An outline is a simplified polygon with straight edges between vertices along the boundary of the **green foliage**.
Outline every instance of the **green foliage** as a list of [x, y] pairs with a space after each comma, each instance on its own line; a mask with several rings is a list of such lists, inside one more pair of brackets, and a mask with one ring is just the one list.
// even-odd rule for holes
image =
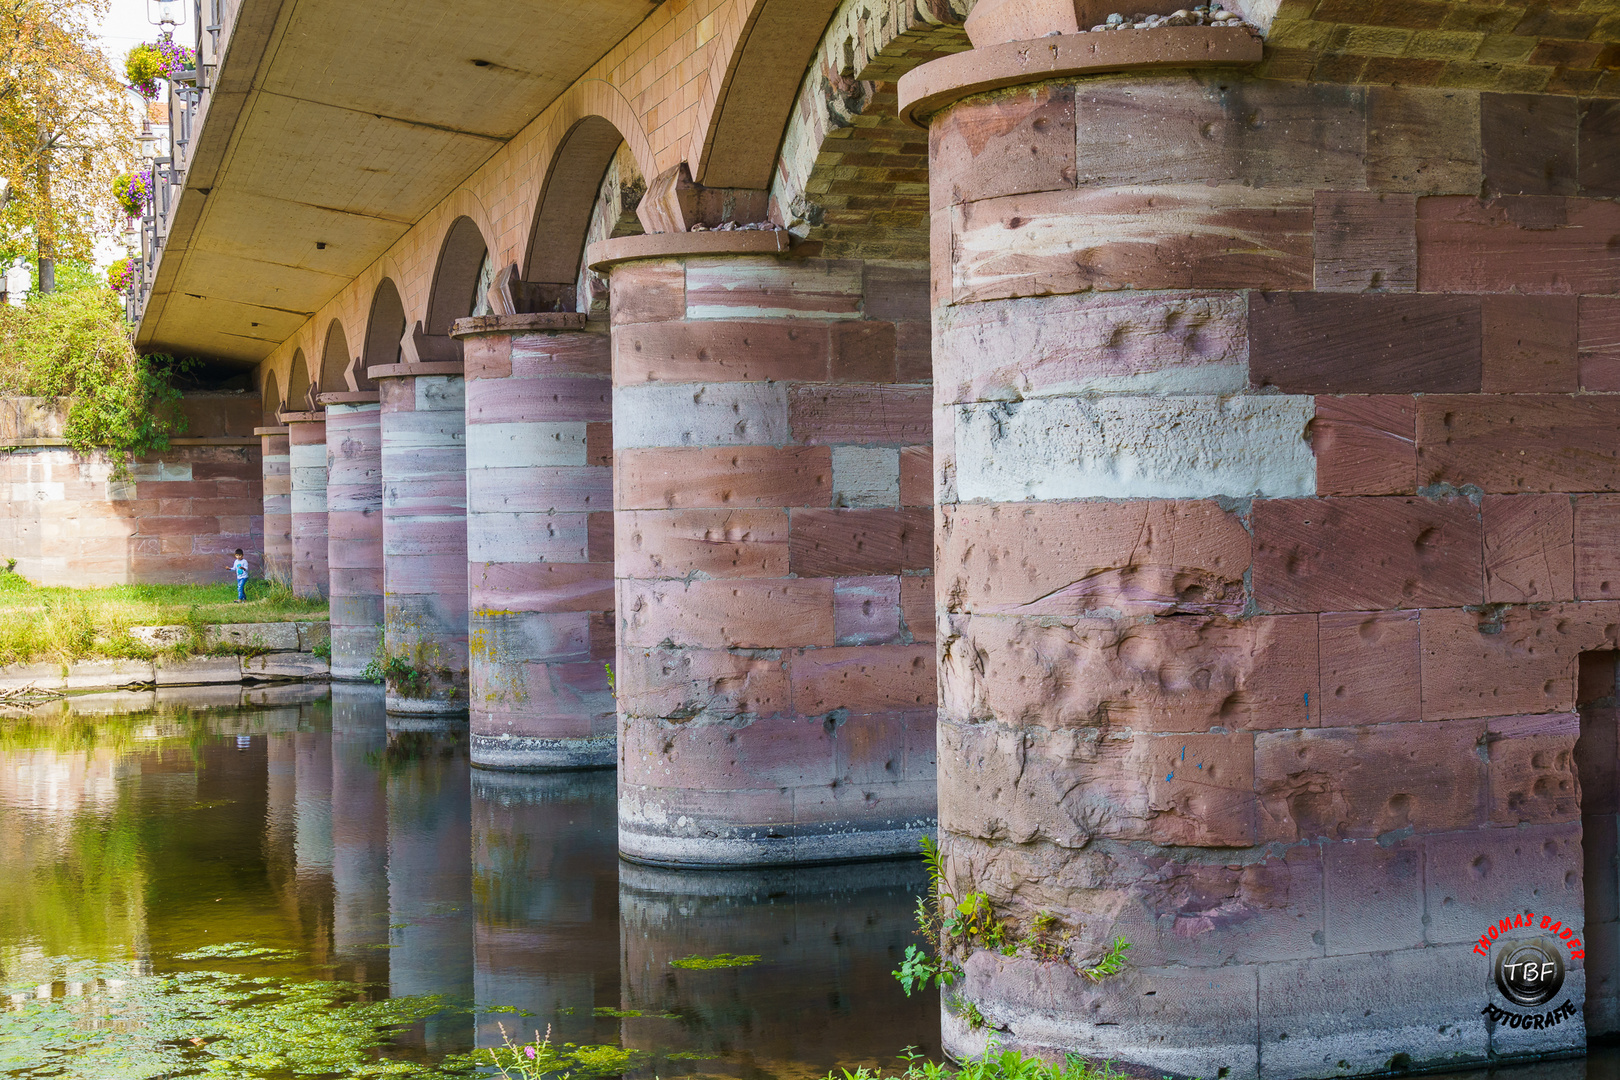
[[126, 476], [128, 458], [167, 450], [170, 436], [184, 433], [185, 421], [179, 410], [181, 395], [171, 384], [193, 364], [164, 356], [137, 356], [132, 347], [117, 296], [103, 286], [33, 296], [24, 308], [0, 307], [0, 394], [71, 400], [63, 436], [80, 453], [106, 449], [115, 457], [115, 475]]
[[332, 648], [330, 638], [326, 638], [316, 643], [312, 650], [313, 655], [325, 661], [330, 662], [332, 654]]
[[1094, 982], [1117, 974], [1123, 970], [1125, 965], [1124, 953], [1132, 946], [1124, 937], [1116, 937], [1110, 948], [1097, 965], [1086, 969], [1082, 969], [1080, 973]]
[[933, 958], [929, 953], [915, 945], [908, 945], [900, 967], [892, 973], [901, 984], [907, 997], [911, 996], [916, 989], [925, 989], [930, 982], [941, 988], [953, 985], [960, 968], [948, 960], [940, 961]]
[[721, 953], [711, 957], [705, 957], [693, 954], [683, 958], [670, 961], [672, 967], [689, 970], [705, 970], [744, 967], [751, 966], [760, 962], [762, 958], [760, 955], [738, 955], [727, 953]]
[[125, 73], [128, 85], [134, 88], [141, 88], [144, 96], [156, 98], [156, 80], [167, 77], [169, 66], [167, 61], [159, 51], [150, 44], [142, 43], [133, 47], [126, 56]]
[[248, 604], [236, 605], [234, 584], [194, 585], [131, 585], [89, 589], [36, 586], [13, 572], [0, 572], [0, 664], [47, 660], [65, 663], [83, 659], [151, 659], [160, 652], [130, 636], [129, 627], [183, 624], [193, 628], [189, 640], [166, 652], [238, 652], [237, 647], [225, 644], [204, 649], [200, 637], [203, 625], [326, 618], [326, 603], [296, 598], [289, 590], [261, 581], [248, 582]]
[[558, 1047], [551, 1045], [549, 1027], [544, 1036], [537, 1035], [532, 1043], [514, 1044], [503, 1025], [498, 1025], [504, 1046], [482, 1050], [473, 1057], [478, 1064], [492, 1064], [506, 1080], [539, 1080], [543, 1077], [555, 1077], [565, 1080], [576, 1071], [589, 1076], [617, 1076], [630, 1071], [641, 1063], [644, 1055], [639, 1051], [606, 1045], [581, 1045], [566, 1043]]
[[604, 662], [604, 666], [607, 676], [610, 694], [613, 694], [616, 698], [616, 684], [614, 671], [611, 662]]
[[904, 1071], [896, 1073], [862, 1067], [852, 1071], [845, 1069], [827, 1075], [826, 1080], [1125, 1080], [1125, 1075], [1115, 1072], [1108, 1061], [1096, 1067], [1077, 1055], [1067, 1054], [1062, 1064], [1051, 1064], [1037, 1057], [1023, 1055], [1016, 1051], [999, 1049], [993, 1040], [983, 1057], [963, 1062], [958, 1068], [926, 1061], [909, 1046], [900, 1056], [909, 1063]]

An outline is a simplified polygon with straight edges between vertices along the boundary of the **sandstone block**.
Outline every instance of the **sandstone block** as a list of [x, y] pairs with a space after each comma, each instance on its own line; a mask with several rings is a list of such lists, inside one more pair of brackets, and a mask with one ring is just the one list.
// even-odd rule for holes
[[939, 316], [939, 333], [934, 352], [937, 401], [956, 403], [1099, 392], [1162, 392], [1233, 393], [1247, 386], [1248, 314], [1242, 297], [1228, 293], [1159, 293], [1144, 295], [1101, 293], [1006, 300], [944, 309]]
[[1324, 847], [1324, 920], [1328, 956], [1413, 949], [1423, 944], [1423, 850], [1421, 842], [1406, 840], [1388, 844], [1366, 839]]
[[959, 616], [951, 618], [940, 659], [941, 717], [964, 721], [1037, 722], [1047, 728], [1127, 728], [1139, 731], [1202, 731], [1217, 727], [1268, 729], [1315, 726], [1319, 696], [1316, 616], [1310, 615], [1259, 617], [1241, 621], [1189, 615], [1140, 620], [1078, 619], [1029, 620], [1005, 617]]
[[1094, 730], [1011, 729], [996, 723], [965, 724], [940, 720], [940, 828], [956, 834], [1023, 844], [1041, 839], [1065, 848], [1081, 847], [1098, 837], [1151, 841], [1166, 846], [1245, 847], [1255, 843], [1254, 734], [1248, 733], [1154, 735], [1138, 733], [1126, 738], [1099, 738]]
[[1405, 193], [1345, 191], [1317, 191], [1315, 195], [1314, 288], [1319, 291], [1346, 292], [1410, 292], [1415, 288], [1417, 272], [1415, 195]]
[[1607, 436], [1620, 421], [1620, 400], [1597, 396], [1530, 395], [1457, 397], [1434, 395], [1418, 399], [1416, 433], [1419, 487], [1432, 484], [1475, 485], [1490, 493], [1550, 491], [1620, 491], [1620, 451]]
[[935, 640], [935, 578], [931, 575], [905, 575], [900, 578], [900, 605], [904, 629], [915, 642], [931, 642]]
[[[1465, 944], [1445, 948], [1411, 949], [1349, 957], [1331, 957], [1261, 967], [1259, 1000], [1261, 1056], [1264, 1063], [1260, 1080], [1291, 1080], [1298, 1077], [1380, 1072], [1409, 1060], [1413, 1067], [1445, 1067], [1458, 1060], [1481, 1060], [1487, 1055], [1487, 1035], [1479, 1002], [1483, 963]], [[1402, 904], [1401, 917], [1418, 926], [1421, 912]], [[1346, 1009], [1344, 1002], [1358, 1002], [1360, 1007]]]
[[1564, 495], [1524, 495], [1516, 496], [1485, 496], [1482, 505], [1484, 530], [1485, 598], [1487, 603], [1527, 603], [1574, 599], [1575, 547], [1575, 520], [1570, 498]]
[[1268, 188], [1362, 188], [1365, 184], [1364, 156], [1367, 144], [1364, 88], [1334, 84], [1235, 79], [1209, 74], [1193, 74], [1177, 78], [1123, 79], [1089, 82], [1076, 88], [1075, 112], [1082, 137], [1078, 166], [1080, 185], [1109, 186], [1199, 183], [1214, 185], [1241, 182]]
[[1620, 298], [1584, 296], [1578, 300], [1578, 330], [1577, 341], [1580, 388], [1587, 391], [1610, 392], [1620, 391]]
[[1081, 615], [1099, 608], [1132, 614], [1184, 612], [1236, 616], [1248, 600], [1243, 579], [1250, 561], [1250, 538], [1238, 516], [1209, 501], [1137, 501], [1125, 502], [1037, 503], [943, 507], [939, 562], [951, 610], [1005, 615]]
[[1316, 397], [1316, 414], [1310, 429], [1317, 469], [1317, 493], [1321, 495], [1390, 495], [1414, 493], [1416, 481], [1415, 406], [1411, 397], [1369, 396]]
[[858, 319], [862, 289], [862, 263], [857, 260], [819, 259], [780, 259], [768, 256], [689, 261], [686, 265], [686, 316], [687, 320], [801, 318], [812, 316], [824, 319]]
[[835, 643], [840, 646], [893, 644], [901, 642], [900, 578], [896, 576], [858, 577], [835, 579], [834, 598]]
[[1481, 374], [1481, 329], [1479, 300], [1470, 297], [1346, 295], [1315, 292], [1254, 293], [1250, 294], [1250, 381], [1257, 387], [1274, 386], [1286, 393], [1477, 393]]
[[1540, 94], [1486, 94], [1480, 97], [1481, 138], [1486, 195], [1574, 195], [1577, 191], [1577, 161], [1578, 103], [1574, 97]]
[[903, 571], [931, 569], [933, 562], [933, 511], [923, 508], [891, 509], [852, 508], [820, 510], [797, 509], [792, 512], [790, 546], [792, 572], [801, 577], [844, 577], [865, 574], [897, 574]]
[[[664, 322], [684, 319], [686, 315], [685, 265], [677, 260], [644, 260], [615, 267], [610, 279], [612, 291], [611, 317], [614, 326], [652, 322]], [[386, 380], [385, 387], [394, 380]]]
[[1253, 590], [1260, 607], [1271, 612], [1357, 610], [1480, 603], [1482, 593], [1481, 530], [1477, 511], [1467, 499], [1383, 498], [1256, 501], [1253, 507], [1254, 553]]
[[1536, 825], [1579, 821], [1582, 809], [1582, 794], [1577, 778], [1574, 755], [1582, 718], [1574, 713], [1548, 713], [1539, 715], [1497, 718], [1489, 721], [1487, 740], [1490, 777], [1490, 821], [1497, 826]]
[[627, 724], [621, 735], [625, 784], [656, 787], [677, 786], [697, 791], [721, 793], [742, 790], [787, 789], [832, 783], [836, 775], [834, 737], [818, 719], [783, 717], [755, 720], [740, 726], [719, 723]]
[[1573, 513], [1573, 551], [1574, 597], [1581, 600], [1604, 600], [1620, 598], [1620, 545], [1615, 542], [1620, 533], [1620, 496], [1584, 495], [1575, 497]]
[[1040, 84], [971, 107], [947, 110], [929, 130], [932, 206], [942, 207], [955, 203], [1027, 192], [1074, 188], [1076, 182], [1075, 91], [1072, 86]]
[[787, 385], [761, 382], [705, 384], [644, 383], [617, 387], [613, 393], [613, 432], [615, 449], [665, 447], [771, 446], [792, 442], [790, 435]]
[[1482, 298], [1483, 336], [1483, 366], [1482, 389], [1485, 393], [1574, 393], [1578, 385], [1576, 323], [1576, 297], [1545, 295], [1495, 295]]
[[724, 579], [686, 583], [622, 581], [619, 610], [625, 646], [651, 647], [666, 643], [711, 648], [773, 648], [831, 646], [835, 640], [832, 578], [790, 579]]
[[1577, 155], [1579, 166], [1578, 180], [1583, 194], [1594, 197], [1620, 197], [1620, 146], [1620, 105], [1613, 100], [1598, 100], [1581, 101], [1578, 151]]
[[900, 451], [900, 489], [899, 500], [902, 507], [932, 507], [934, 502], [932, 473], [933, 449], [929, 446], [903, 446]]
[[780, 509], [702, 509], [622, 511], [614, 519], [618, 576], [633, 578], [680, 578], [696, 572], [711, 577], [785, 577], [789, 572], [789, 511]]
[[1487, 925], [1494, 925], [1504, 914], [1520, 911], [1552, 912], [1579, 908], [1583, 899], [1580, 879], [1572, 879], [1568, 869], [1579, 861], [1582, 841], [1578, 822], [1523, 827], [1507, 831], [1490, 829], [1431, 836], [1425, 840], [1426, 938], [1431, 944], [1474, 943]]
[[931, 644], [808, 649], [795, 652], [789, 662], [795, 712], [804, 715], [823, 715], [840, 709], [858, 715], [896, 709], [923, 709], [936, 702], [935, 651]]
[[468, 566], [470, 609], [524, 611], [578, 611], [597, 612], [611, 610], [613, 603], [612, 566], [602, 564], [524, 562], [520, 563], [475, 563]]
[[1024, 296], [1120, 289], [1279, 289], [1308, 287], [1312, 276], [1312, 210], [1308, 190], [1191, 185], [1147, 185], [1140, 187], [1017, 195], [957, 205], [951, 209], [953, 241], [951, 300], [958, 304]]
[[690, 648], [625, 648], [614, 668], [618, 705], [627, 717], [666, 719], [679, 722], [690, 720], [729, 720], [734, 718], [785, 716], [790, 714], [791, 692], [785, 662], [776, 656]]
[[1321, 838], [1336, 840], [1374, 838], [1408, 829], [1423, 833], [1478, 826], [1484, 818], [1487, 773], [1475, 749], [1486, 737], [1482, 721], [1452, 721], [1439, 724], [1393, 724], [1264, 733], [1257, 735], [1255, 777], [1261, 810], [1260, 834], [1263, 841], [1293, 843]]
[[864, 320], [831, 324], [831, 357], [829, 376], [834, 382], [893, 383], [897, 374], [897, 328], [893, 323]]
[[1501, 611], [1426, 610], [1421, 614], [1423, 702], [1425, 720], [1569, 712], [1574, 708], [1576, 661], [1582, 651], [1615, 649], [1620, 632], [1620, 609], [1610, 602], [1515, 606]]
[[622, 326], [613, 336], [613, 350], [617, 382], [624, 387], [650, 382], [707, 383], [726, 381], [823, 381], [829, 377], [829, 330], [825, 324], [796, 320], [773, 322], [667, 322]]
[[72, 691], [124, 687], [138, 684], [149, 685], [155, 682], [154, 666], [148, 661], [128, 660], [83, 660], [68, 665], [65, 680], [65, 689]]
[[617, 510], [707, 507], [829, 506], [832, 495], [832, 457], [828, 447], [765, 447], [627, 449], [616, 454]]
[[789, 415], [794, 440], [807, 445], [853, 444], [866, 446], [929, 444], [932, 438], [931, 390], [927, 387], [817, 385], [792, 387], [789, 393]]
[[1607, 241], [1620, 230], [1620, 204], [1607, 201], [1509, 195], [1485, 201], [1476, 197], [1438, 196], [1418, 200], [1419, 290], [1423, 292], [1598, 294], [1620, 293], [1620, 252]]
[[1418, 611], [1323, 613], [1318, 620], [1321, 673], [1320, 727], [1339, 727], [1421, 720], [1420, 639]]
[[204, 634], [204, 641], [209, 644], [225, 644], [274, 651], [298, 651], [300, 647], [297, 623], [275, 623], [243, 624], [228, 624], [208, 626]]
[[272, 652], [242, 659], [242, 677], [257, 680], [310, 680], [324, 678], [330, 676], [330, 667], [328, 662], [310, 654], [297, 652]]

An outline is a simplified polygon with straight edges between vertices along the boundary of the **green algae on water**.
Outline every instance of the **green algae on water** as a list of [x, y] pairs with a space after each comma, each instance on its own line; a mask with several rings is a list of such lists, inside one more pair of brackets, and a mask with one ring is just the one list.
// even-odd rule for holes
[[726, 953], [721, 953], [711, 957], [691, 955], [684, 958], [670, 961], [672, 967], [689, 970], [704, 970], [746, 967], [759, 963], [763, 958], [759, 955], [741, 955]]
[[248, 941], [206, 946], [175, 956], [178, 961], [197, 961], [209, 959], [278, 961], [295, 959], [300, 955], [296, 951], [256, 946]]

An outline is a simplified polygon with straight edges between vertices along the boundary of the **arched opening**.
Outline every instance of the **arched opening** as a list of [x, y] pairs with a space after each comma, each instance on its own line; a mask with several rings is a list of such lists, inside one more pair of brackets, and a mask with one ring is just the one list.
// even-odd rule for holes
[[329, 326], [323, 347], [319, 384], [319, 392], [338, 392], [373, 389], [373, 385], [366, 377], [363, 369], [357, 370], [359, 358], [351, 356], [346, 337], [341, 321], [334, 319]]
[[633, 235], [642, 231], [634, 210], [648, 187], [616, 126], [601, 116], [589, 116], [575, 125], [561, 142], [549, 165], [535, 213], [521, 281], [512, 283], [513, 306], [520, 311], [590, 311], [594, 302], [606, 303], [606, 282], [583, 268], [583, 252], [588, 243], [614, 236]]
[[[398, 290], [390, 278], [383, 278], [376, 289], [369, 313], [360, 368], [357, 376], [364, 376], [369, 368], [400, 363], [402, 359], [402, 342], [407, 326], [406, 316]], [[373, 386], [368, 377], [361, 380], [368, 389]]]
[[282, 405], [282, 397], [277, 377], [273, 369], [265, 364], [263, 379], [261, 413], [262, 426], [275, 426], [279, 424], [278, 416]]
[[284, 408], [285, 412], [313, 411], [315, 407], [311, 382], [305, 354], [300, 349], [295, 352], [289, 374], [288, 390]]
[[447, 336], [455, 320], [488, 312], [487, 292], [493, 276], [488, 244], [472, 218], [461, 216], [453, 222], [443, 243], [436, 269], [423, 330], [430, 342], [418, 342], [418, 355], [421, 360], [460, 359], [460, 344]]

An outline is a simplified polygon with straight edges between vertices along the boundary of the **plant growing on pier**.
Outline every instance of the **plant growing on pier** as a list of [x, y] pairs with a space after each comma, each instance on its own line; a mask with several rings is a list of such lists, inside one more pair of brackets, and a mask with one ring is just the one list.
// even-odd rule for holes
[[842, 1069], [827, 1075], [823, 1080], [1124, 1080], [1124, 1074], [1114, 1072], [1110, 1061], [1094, 1066], [1078, 1055], [1067, 1054], [1061, 1064], [1055, 1064], [1012, 1050], [1000, 1049], [992, 1037], [985, 1053], [980, 1057], [962, 1062], [958, 1068], [928, 1061], [909, 1046], [899, 1056], [908, 1063], [904, 1072], [890, 1073], [862, 1066], [854, 1070]]
[[1130, 948], [1132, 944], [1122, 937], [1116, 937], [1110, 948], [1095, 966], [1081, 970], [1081, 974], [1095, 982], [1119, 973], [1125, 966], [1124, 952]]

